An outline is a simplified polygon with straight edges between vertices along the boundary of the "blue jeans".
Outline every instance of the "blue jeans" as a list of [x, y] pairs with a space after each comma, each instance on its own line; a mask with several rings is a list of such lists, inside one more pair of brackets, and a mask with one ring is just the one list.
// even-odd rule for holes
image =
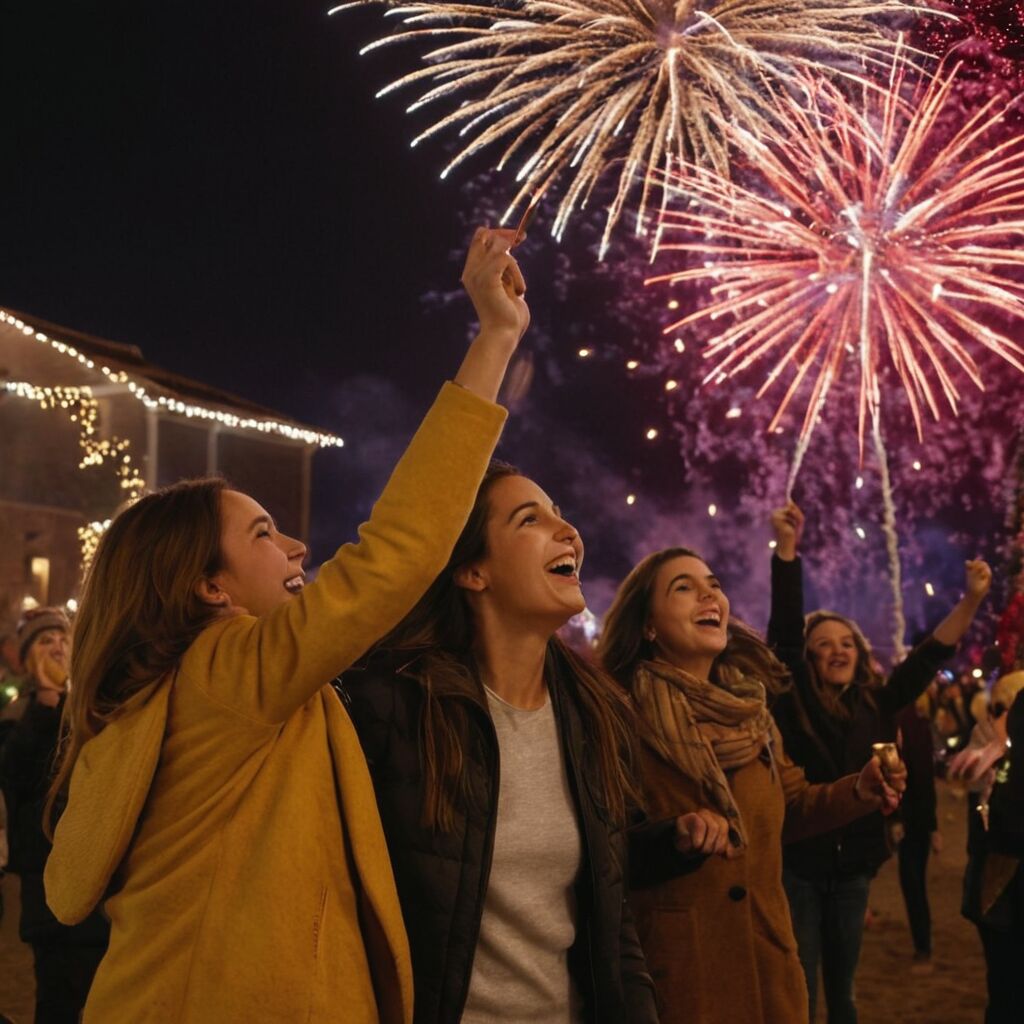
[[809, 1018], [813, 1021], [816, 1008], [818, 966], [820, 962], [829, 1024], [858, 1024], [853, 992], [854, 978], [859, 957], [871, 877], [866, 875], [840, 880], [808, 881], [784, 870], [783, 881], [789, 902], [799, 956], [805, 973], [809, 998]]

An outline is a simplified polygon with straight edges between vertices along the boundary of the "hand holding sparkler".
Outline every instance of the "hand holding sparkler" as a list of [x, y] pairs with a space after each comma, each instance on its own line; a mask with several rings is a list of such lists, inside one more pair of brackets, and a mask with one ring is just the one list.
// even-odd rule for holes
[[854, 793], [859, 799], [874, 802], [883, 814], [890, 814], [898, 808], [902, 795], [906, 788], [907, 771], [895, 743], [873, 744], [873, 755], [864, 766], [858, 776], [854, 788]]
[[773, 511], [771, 515], [771, 519], [776, 545], [776, 555], [784, 561], [791, 561], [796, 558], [804, 526], [804, 514], [797, 504], [791, 500], [785, 506]]
[[517, 232], [512, 230], [479, 228], [473, 236], [461, 278], [479, 319], [479, 333], [471, 346], [455, 379], [456, 383], [492, 401], [496, 398], [510, 360], [530, 321], [529, 309], [525, 300], [526, 284], [518, 265], [510, 251], [517, 238]]

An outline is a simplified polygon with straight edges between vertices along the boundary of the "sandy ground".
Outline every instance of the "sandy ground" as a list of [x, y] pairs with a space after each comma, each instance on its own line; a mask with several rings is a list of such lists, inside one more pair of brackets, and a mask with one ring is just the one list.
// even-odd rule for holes
[[[960, 888], [964, 865], [965, 819], [964, 802], [942, 787], [940, 791], [940, 821], [946, 845], [942, 855], [929, 859], [929, 888], [933, 917], [935, 974], [924, 978], [909, 973], [913, 952], [898, 883], [894, 859], [885, 865], [872, 888], [871, 905], [879, 916], [878, 925], [866, 932], [857, 984], [860, 1024], [981, 1024], [984, 1004], [984, 963], [976, 931], [959, 916]], [[17, 879], [8, 876], [3, 882], [6, 910], [0, 926], [0, 1010], [19, 1024], [31, 1023], [34, 992], [31, 952], [17, 940]], [[824, 1009], [819, 1007], [817, 1024], [825, 1024]]]

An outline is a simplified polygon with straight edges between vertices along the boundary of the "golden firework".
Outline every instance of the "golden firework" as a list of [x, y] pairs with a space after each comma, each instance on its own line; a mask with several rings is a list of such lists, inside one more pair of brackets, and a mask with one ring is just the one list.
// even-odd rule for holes
[[730, 150], [719, 123], [734, 120], [758, 130], [767, 127], [765, 85], [791, 83], [800, 71], [852, 77], [891, 53], [892, 43], [880, 27], [886, 18], [914, 10], [899, 0], [525, 0], [507, 3], [420, 2], [397, 5], [385, 0], [356, 0], [333, 10], [379, 3], [402, 27], [364, 48], [363, 52], [402, 42], [426, 44], [422, 67], [400, 77], [377, 95], [412, 87], [421, 93], [408, 111], [439, 105], [451, 107], [415, 139], [413, 144], [454, 129], [462, 141], [441, 177], [487, 146], [503, 145], [497, 168], [516, 163], [517, 191], [505, 216], [564, 177], [552, 232], [560, 238], [573, 213], [585, 207], [606, 170], [617, 177], [607, 212], [601, 256], [632, 195], [638, 191], [636, 231], [646, 234], [649, 210], [660, 193], [653, 173], [685, 160], [727, 172]]

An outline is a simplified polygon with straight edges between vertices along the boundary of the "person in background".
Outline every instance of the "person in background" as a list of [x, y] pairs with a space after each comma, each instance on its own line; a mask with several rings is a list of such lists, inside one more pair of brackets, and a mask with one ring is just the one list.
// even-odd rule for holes
[[[787, 755], [766, 703], [767, 692], [785, 686], [785, 669], [752, 630], [731, 618], [728, 597], [706, 563], [688, 548], [670, 548], [644, 558], [621, 585], [607, 615], [598, 650], [603, 665], [630, 696], [640, 740], [639, 770], [649, 822], [634, 833], [630, 866], [631, 894], [640, 939], [655, 981], [662, 1024], [800, 1024], [807, 1021], [807, 995], [781, 879], [782, 843], [832, 828], [897, 801], [897, 792], [885, 784], [879, 762], [869, 756], [860, 771], [831, 784], [811, 785]], [[660, 844], [651, 841], [650, 828], [669, 825]], [[902, 768], [894, 768], [892, 786], [902, 788]]]
[[902, 711], [897, 719], [897, 725], [901, 755], [907, 767], [907, 786], [900, 808], [902, 834], [897, 847], [900, 885], [907, 913], [914, 949], [914, 962], [909, 970], [916, 974], [932, 973], [932, 939], [931, 918], [927, 892], [927, 867], [930, 853], [938, 854], [942, 847], [942, 837], [938, 827], [936, 808], [935, 768], [933, 735], [928, 713], [928, 693], [923, 693], [917, 700]]
[[984, 1024], [1019, 1024], [1024, 1003], [1024, 807], [1024, 772], [1020, 763], [1014, 764], [1014, 752], [1024, 750], [1024, 672], [1017, 670], [1001, 677], [993, 686], [987, 720], [978, 722], [968, 747], [949, 764], [950, 777], [969, 783], [968, 861], [964, 879], [962, 914], [976, 925], [985, 955], [988, 998]]
[[22, 698], [29, 692], [31, 680], [18, 656], [19, 647], [16, 630], [0, 637], [0, 696], [0, 743], [5, 734], [24, 710], [25, 704]]
[[19, 660], [25, 664], [31, 684], [22, 700], [26, 705], [0, 748], [0, 783], [8, 813], [9, 871], [19, 877], [21, 900], [20, 939], [32, 947], [36, 987], [35, 1024], [77, 1024], [94, 975], [107, 946], [109, 926], [97, 911], [72, 928], [60, 923], [46, 905], [43, 878], [50, 847], [43, 828], [43, 811], [59, 739], [60, 718], [68, 680], [70, 625], [62, 609], [42, 607], [26, 612], [17, 630]]
[[[991, 585], [991, 569], [982, 561], [968, 561], [965, 567], [966, 591], [939, 626], [896, 667], [887, 680], [871, 667], [871, 649], [857, 624], [843, 615], [821, 609], [804, 618], [802, 565], [798, 554], [805, 516], [792, 501], [771, 514], [776, 546], [771, 565], [771, 613], [767, 639], [793, 675], [794, 687], [779, 698], [772, 709], [791, 758], [804, 768], [810, 782], [832, 782], [860, 766], [876, 742], [896, 742], [896, 716], [923, 692], [969, 628]], [[812, 1020], [817, 1002], [817, 977], [820, 964], [830, 1024], [856, 1024], [857, 1016], [853, 992], [871, 880], [890, 853], [883, 816], [876, 812], [841, 829], [788, 845], [784, 857], [784, 880], [807, 983]]]

